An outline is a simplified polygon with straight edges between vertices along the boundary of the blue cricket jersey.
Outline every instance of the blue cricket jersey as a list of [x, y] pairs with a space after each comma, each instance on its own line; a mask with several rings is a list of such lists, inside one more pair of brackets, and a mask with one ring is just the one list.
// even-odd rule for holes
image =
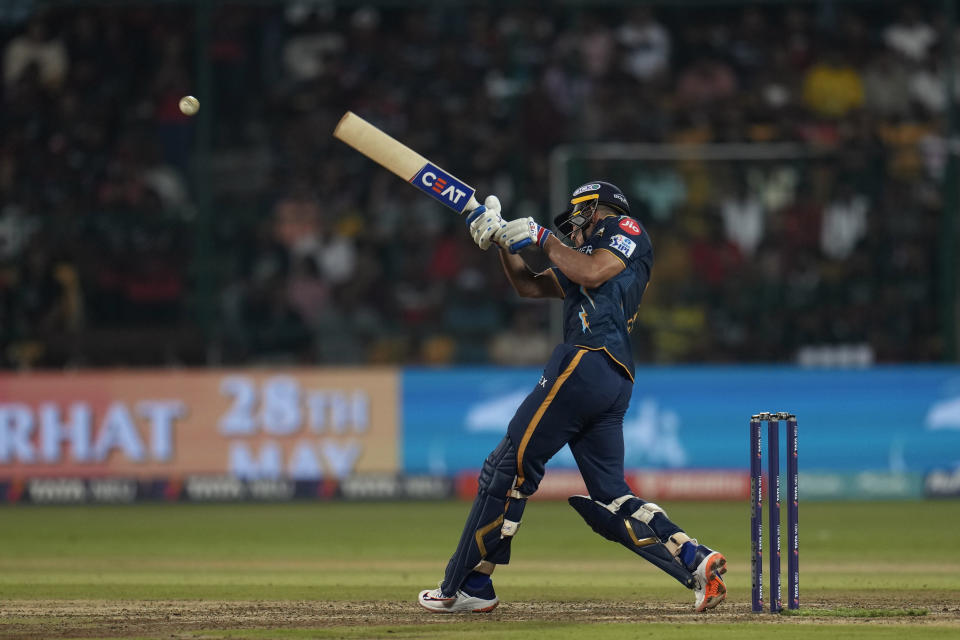
[[630, 379], [634, 379], [634, 365], [629, 334], [638, 316], [641, 299], [649, 280], [653, 262], [653, 250], [649, 235], [638, 221], [628, 216], [610, 215], [599, 221], [592, 235], [578, 250], [583, 253], [591, 254], [597, 251], [608, 251], [626, 265], [623, 270], [597, 288], [588, 289], [571, 281], [556, 267], [550, 268], [560, 285], [564, 295], [564, 343], [593, 350], [602, 350], [621, 367]]

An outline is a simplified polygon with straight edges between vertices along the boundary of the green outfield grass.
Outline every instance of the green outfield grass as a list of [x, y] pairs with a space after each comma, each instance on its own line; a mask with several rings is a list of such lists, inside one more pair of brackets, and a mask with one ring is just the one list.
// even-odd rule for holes
[[749, 613], [748, 506], [742, 503], [677, 503], [663, 506], [689, 533], [728, 555], [728, 602], [710, 616], [688, 614], [693, 596], [674, 581], [622, 548], [595, 535], [564, 502], [530, 502], [514, 547], [513, 563], [494, 574], [501, 607], [488, 616], [436, 616], [421, 611], [415, 603], [416, 592], [436, 585], [470, 505], [463, 503], [311, 503], [243, 505], [156, 505], [59, 507], [6, 507], [0, 510], [0, 637], [171, 637], [195, 638], [420, 637], [440, 638], [497, 637], [689, 637], [689, 624], [709, 623], [712, 637], [767, 637], [774, 623], [779, 637], [942, 637], [960, 634], [960, 556], [955, 552], [960, 528], [960, 501], [848, 503], [808, 503], [801, 505], [801, 616], [757, 616]]

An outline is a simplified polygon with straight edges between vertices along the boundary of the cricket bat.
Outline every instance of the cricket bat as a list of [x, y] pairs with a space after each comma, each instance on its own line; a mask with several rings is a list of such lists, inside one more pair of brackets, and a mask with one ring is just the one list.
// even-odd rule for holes
[[335, 127], [334, 136], [419, 189], [424, 193], [460, 214], [474, 209], [480, 205], [474, 196], [476, 190], [370, 123], [348, 110]]

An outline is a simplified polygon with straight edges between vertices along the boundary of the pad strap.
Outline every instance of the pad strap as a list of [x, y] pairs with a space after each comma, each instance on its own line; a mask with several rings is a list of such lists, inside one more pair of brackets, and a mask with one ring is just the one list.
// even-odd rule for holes
[[486, 560], [482, 560], [474, 567], [473, 571], [486, 575], [491, 575], [496, 567], [495, 564]]
[[[674, 557], [678, 557], [682, 546], [685, 543], [693, 540], [684, 532], [677, 532], [670, 536], [667, 541], [663, 543], [669, 553]], [[692, 542], [696, 544], [696, 540]]]
[[657, 513], [662, 513], [666, 518], [666, 512], [657, 504], [650, 502], [646, 502], [631, 514], [632, 517], [641, 521], [649, 525]]

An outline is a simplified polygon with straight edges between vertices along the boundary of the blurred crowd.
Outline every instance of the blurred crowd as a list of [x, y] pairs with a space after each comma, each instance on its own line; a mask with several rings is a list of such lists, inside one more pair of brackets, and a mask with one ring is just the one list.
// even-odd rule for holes
[[[284, 363], [541, 364], [553, 345], [549, 303], [519, 300], [501, 274], [497, 255], [473, 247], [460, 219], [330, 136], [343, 111], [352, 109], [479, 189], [500, 196], [507, 216], [551, 221], [551, 151], [573, 144], [559, 180], [568, 188], [593, 177], [618, 182], [652, 236], [657, 258], [637, 331], [638, 362], [789, 362], [809, 353], [855, 353], [855, 363], [936, 360], [943, 356], [938, 260], [948, 102], [943, 17], [937, 4], [899, 2], [625, 6], [518, 2], [487, 9], [482, 3], [400, 6], [291, 2], [216, 5], [208, 17], [191, 4], [86, 4], [39, 11], [20, 1], [0, 13], [0, 365], [7, 367]], [[587, 155], [588, 143], [713, 144], [711, 153], [604, 159]], [[186, 93], [199, 96], [202, 114], [188, 119], [176, 106]]]

